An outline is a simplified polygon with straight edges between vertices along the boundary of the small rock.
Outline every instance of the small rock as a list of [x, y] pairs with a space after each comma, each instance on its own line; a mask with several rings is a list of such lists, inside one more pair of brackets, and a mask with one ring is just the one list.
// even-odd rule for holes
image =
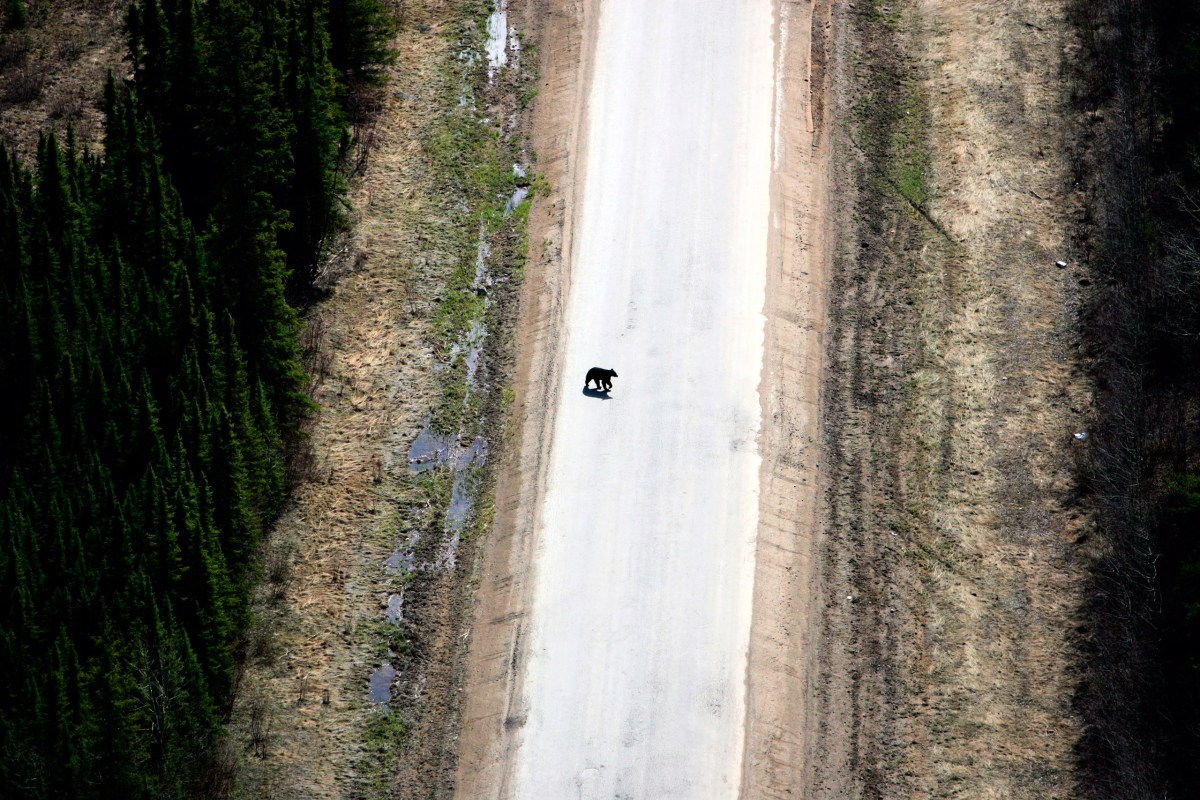
[[1057, 267], [1062, 268], [1064, 268], [1068, 266], [1067, 262], [1062, 260], [1057, 260], [1055, 263]]
[[427, 24], [420, 24], [415, 27], [421, 33], [429, 33], [431, 30], [431, 26]]

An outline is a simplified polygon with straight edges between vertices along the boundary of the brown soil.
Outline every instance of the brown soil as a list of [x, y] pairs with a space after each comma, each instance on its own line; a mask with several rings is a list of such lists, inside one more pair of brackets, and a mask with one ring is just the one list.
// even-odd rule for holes
[[1086, 564], [1078, 549], [1092, 523], [1077, 497], [1074, 432], [1085, 431], [1092, 391], [1083, 372], [1076, 318], [1089, 271], [1075, 260], [1070, 236], [1082, 203], [1070, 182], [1069, 156], [1078, 127], [1068, 110], [1067, 67], [1077, 47], [1060, 1], [970, 3], [944, 0], [839, 6], [834, 15], [835, 155], [837, 184], [847, 189], [832, 220], [840, 244], [833, 253], [824, 419], [827, 453], [821, 469], [829, 506], [820, 562], [822, 607], [812, 710], [823, 736], [813, 747], [810, 797], [1068, 797], [1074, 789], [1071, 752], [1081, 727], [1069, 704], [1078, 675], [1071, 643]]
[[816, 585], [821, 498], [817, 467], [820, 462], [820, 409], [829, 263], [830, 156], [826, 102], [825, 48], [831, 25], [831, 4], [826, 0], [810, 3], [776, 3], [776, 148], [772, 186], [772, 223], [767, 280], [766, 331], [761, 397], [763, 425], [759, 445], [762, 458], [754, 604], [747, 681], [746, 743], [741, 796], [747, 798], [793, 797], [807, 785], [808, 753], [832, 732], [819, 729], [806, 701], [813, 690], [819, 598]]
[[107, 73], [112, 71], [119, 80], [127, 74], [126, 47], [121, 28], [128, 0], [90, 0], [71, 2], [64, 0], [27, 1], [29, 27], [0, 33], [0, 138], [28, 164], [32, 164], [39, 135], [52, 128], [62, 134], [70, 123], [80, 143], [98, 150], [103, 133], [103, 117], [100, 106]]

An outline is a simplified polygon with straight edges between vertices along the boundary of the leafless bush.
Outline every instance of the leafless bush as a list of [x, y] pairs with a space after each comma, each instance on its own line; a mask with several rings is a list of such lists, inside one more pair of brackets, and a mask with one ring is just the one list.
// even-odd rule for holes
[[382, 107], [381, 96], [381, 89], [377, 86], [366, 84], [359, 84], [350, 87], [347, 99], [347, 108], [356, 127], [361, 124], [372, 123], [377, 118]]
[[280, 655], [280, 649], [277, 643], [273, 624], [256, 624], [247, 629], [246, 650], [246, 657], [247, 661], [267, 666], [271, 666], [277, 662]]
[[382, 104], [379, 86], [361, 85], [351, 88], [347, 104], [352, 124], [352, 133], [344, 153], [344, 171], [350, 174], [362, 174], [367, 164], [367, 160], [377, 141], [377, 130]]
[[194, 800], [228, 800], [232, 795], [238, 772], [238, 756], [232, 741], [228, 738], [222, 738], [217, 741], [212, 749], [210, 758], [201, 771]]
[[91, 41], [89, 36], [86, 32], [79, 30], [73, 30], [63, 34], [55, 43], [55, 54], [57, 59], [63, 62], [75, 62], [82, 56]]
[[301, 335], [302, 360], [309, 379], [307, 393], [310, 399], [315, 399], [316, 394], [329, 375], [332, 361], [328, 346], [328, 325], [323, 315], [316, 311], [309, 316]]
[[285, 598], [287, 590], [293, 576], [294, 548], [288, 543], [281, 543], [273, 542], [267, 546], [264, 561], [265, 574], [270, 590], [270, 597], [273, 602], [280, 602]]
[[311, 426], [310, 419], [303, 429], [293, 434], [285, 443], [284, 461], [289, 485], [294, 486], [304, 482], [317, 481], [319, 477], [318, 464], [314, 454], [311, 440], [308, 431]]
[[11, 32], [0, 36], [0, 70], [25, 64], [32, 48], [31, 38], [25, 32]]
[[76, 88], [66, 88], [55, 95], [48, 104], [47, 109], [48, 116], [52, 119], [61, 119], [74, 120], [81, 117], [87, 104], [87, 100], [83, 92]]
[[3, 87], [0, 91], [0, 102], [16, 105], [36, 101], [42, 96], [45, 84], [45, 70], [37, 65], [26, 65], [12, 71], [4, 81]]
[[265, 759], [269, 751], [271, 739], [271, 717], [268, 699], [262, 693], [257, 693], [248, 700], [249, 732], [249, 743], [255, 756], [261, 759]]

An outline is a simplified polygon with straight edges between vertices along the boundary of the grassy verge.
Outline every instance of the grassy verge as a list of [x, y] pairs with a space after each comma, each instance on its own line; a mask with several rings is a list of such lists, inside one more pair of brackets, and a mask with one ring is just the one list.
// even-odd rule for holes
[[[231, 760], [237, 764], [236, 797], [293, 797], [325, 792], [356, 798], [444, 797], [452, 775], [460, 667], [478, 545], [491, 526], [491, 466], [476, 462], [457, 473], [450, 465], [409, 473], [406, 455], [414, 433], [424, 425], [457, 446], [485, 437], [493, 462], [508, 430], [511, 329], [523, 264], [528, 200], [507, 208], [517, 188], [536, 193], [537, 181], [514, 172], [513, 163], [531, 167], [522, 149], [519, 113], [522, 97], [532, 99], [530, 70], [502, 68], [489, 80], [484, 51], [491, 2], [415, 0], [404, 4], [386, 111], [368, 132], [374, 144], [357, 187], [355, 217], [334, 292], [313, 310], [318, 368], [313, 371], [322, 409], [313, 422], [314, 451], [306, 484], [271, 540], [280, 565], [278, 585], [264, 584], [257, 596], [243, 696], [231, 723]], [[386, 662], [397, 670], [386, 704], [371, 703], [367, 679]]]
[[945, 349], [947, 277], [944, 268], [955, 248], [929, 213], [931, 161], [929, 104], [918, 69], [904, 53], [914, 13], [905, 3], [887, 3], [875, 0], [862, 11], [859, 23], [875, 47], [855, 63], [856, 85], [868, 88], [855, 101], [853, 142], [865, 160], [860, 190], [867, 201], [859, 205], [860, 257], [876, 271], [872, 280], [885, 305], [890, 324], [875, 326], [871, 332], [873, 351], [902, 353], [906, 360], [902, 387], [903, 439], [913, 442], [904, 476], [904, 506], [897, 509], [893, 527], [916, 530], [930, 526], [929, 510], [941, 495], [939, 479], [941, 456], [949, 423], [943, 355]]
[[829, 484], [830, 538], [824, 553], [824, 579], [853, 600], [826, 611], [826, 624], [852, 644], [843, 654], [823, 656], [829, 716], [856, 731], [834, 771], [847, 770], [856, 796], [883, 797], [912, 794], [925, 768], [904, 743], [912, 738], [905, 719], [919, 706], [927, 685], [941, 680], [936, 663], [913, 669], [914, 631], [936, 631], [941, 622], [938, 591], [960, 558], [957, 544], [939, 528], [936, 514], [947, 493], [943, 453], [950, 438], [952, 409], [945, 363], [949, 291], [946, 269], [955, 247], [929, 213], [933, 193], [931, 119], [922, 68], [910, 54], [920, 20], [912, 3], [873, 1], [847, 11], [852, 29], [849, 82], [854, 88], [844, 140], [837, 139], [847, 165], [836, 179], [851, 182], [854, 200], [844, 242], [835, 251], [829, 294], [831, 301], [824, 421], [828, 451], [820, 466]]
[[[448, 85], [457, 85], [457, 98], [434, 125], [425, 142], [425, 155], [437, 175], [441, 190], [457, 201], [452, 210], [456, 263], [433, 319], [443, 371], [443, 393], [432, 414], [432, 427], [441, 434], [464, 433], [478, 420], [483, 406], [482, 391], [473, 391], [475, 379], [468, 356], [482, 345], [482, 337], [501, 323], [496, 314], [501, 310], [493, 295], [522, 276], [529, 198], [510, 206], [517, 188], [530, 184], [513, 169], [521, 160], [518, 145], [484, 112], [490, 95], [484, 51], [489, 4], [467, 3], [464, 12], [469, 21], [458, 43], [460, 58], [445, 68], [458, 73]], [[530, 82], [520, 77], [520, 87]]]
[[[508, 433], [507, 411], [514, 398], [504, 376], [527, 244], [525, 232], [531, 197], [539, 187], [522, 155], [520, 133], [502, 123], [533, 99], [535, 74], [509, 66], [489, 72], [485, 52], [491, 2], [462, 1], [440, 76], [440, 109], [422, 134], [422, 152], [438, 207], [437, 236], [450, 265], [429, 318], [438, 389], [430, 410], [429, 427], [437, 434], [465, 444], [483, 436], [494, 456]], [[367, 633], [377, 661], [388, 660], [401, 670], [391, 704], [371, 710], [363, 735], [365, 749], [359, 763], [368, 797], [398, 793], [404, 797], [442, 796], [454, 754], [442, 745], [456, 723], [456, 661], [462, 654], [460, 633], [468, 618], [470, 580], [479, 543], [492, 525], [492, 466], [477, 462], [458, 471], [448, 465], [401, 477], [389, 491], [395, 507], [389, 527], [396, 542], [413, 542], [406, 567], [382, 577], [391, 592], [405, 597], [405, 617], [398, 626], [384, 621]], [[466, 498], [466, 516], [452, 521], [447, 509]], [[523, 61], [531, 61], [529, 44], [522, 43]]]

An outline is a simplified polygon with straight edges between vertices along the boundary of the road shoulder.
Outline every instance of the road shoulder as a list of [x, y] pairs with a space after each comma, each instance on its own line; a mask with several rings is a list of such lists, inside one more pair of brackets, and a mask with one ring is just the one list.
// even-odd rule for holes
[[571, 260], [572, 235], [585, 158], [583, 144], [589, 63], [599, 5], [582, 0], [513, 0], [509, 10], [539, 52], [538, 96], [533, 103], [530, 140], [543, 190], [534, 197], [528, 224], [529, 249], [516, 334], [516, 397], [506, 424], [510, 435], [505, 462], [497, 466], [496, 515], [476, 579], [475, 608], [468, 649], [455, 795], [463, 800], [507, 797], [510, 791], [512, 759], [524, 716], [520, 681], [525, 615], [530, 605], [538, 521], [552, 441], [555, 403], [558, 396], [560, 355]]
[[760, 393], [762, 408], [760, 492], [753, 613], [747, 679], [746, 749], [741, 796], [748, 798], [787, 796], [806, 786], [806, 759], [817, 733], [807, 709], [815, 665], [818, 537], [820, 518], [820, 404], [828, 264], [827, 233], [830, 227], [827, 215], [829, 154], [823, 109], [827, 89], [824, 50], [830, 23], [830, 4], [776, 2], [774, 144], [764, 360]]

